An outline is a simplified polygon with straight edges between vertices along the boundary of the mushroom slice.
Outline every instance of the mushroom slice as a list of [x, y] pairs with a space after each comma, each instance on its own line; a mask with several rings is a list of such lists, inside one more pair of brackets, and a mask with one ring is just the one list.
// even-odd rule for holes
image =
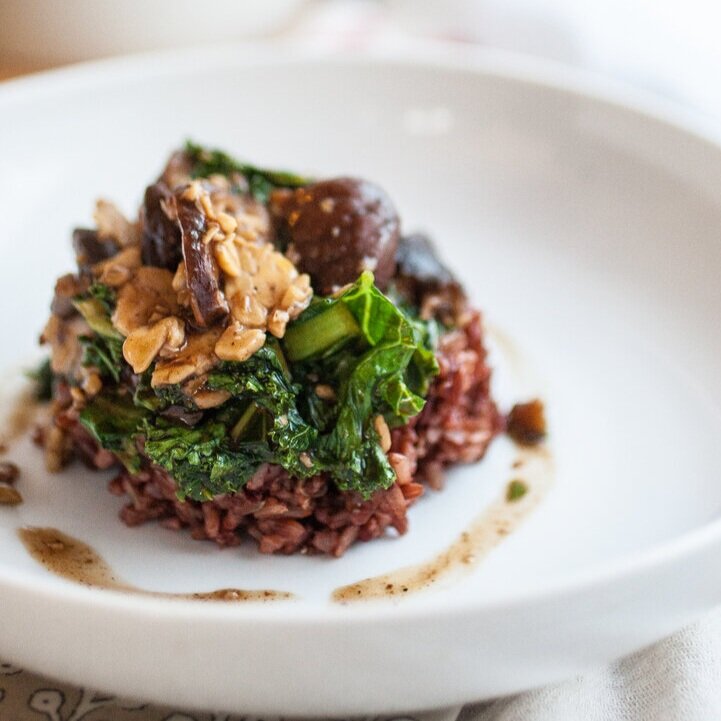
[[101, 238], [96, 230], [77, 228], [72, 233], [72, 242], [79, 270], [83, 274], [90, 274], [93, 265], [112, 257], [118, 253], [119, 247], [113, 238], [107, 237]]
[[186, 192], [193, 189], [192, 185], [176, 192], [173, 198], [174, 211], [181, 231], [182, 249], [185, 266], [186, 281], [190, 295], [190, 305], [197, 324], [202, 327], [208, 327], [228, 314], [229, 310], [227, 302], [221, 291], [219, 281], [219, 269], [209, 243], [204, 242], [209, 229], [206, 215], [196, 203], [192, 193]]
[[143, 206], [141, 210], [142, 234], [141, 238], [142, 256], [144, 264], [174, 270], [182, 259], [181, 236], [178, 224], [166, 214], [164, 207], [171, 201], [172, 193], [165, 183], [158, 181], [146, 189]]

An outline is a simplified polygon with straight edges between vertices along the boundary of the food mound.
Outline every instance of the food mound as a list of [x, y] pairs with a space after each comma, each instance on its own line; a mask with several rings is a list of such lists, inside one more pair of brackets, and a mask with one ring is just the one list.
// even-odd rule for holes
[[128, 499], [120, 517], [131, 527], [154, 519], [170, 529], [189, 528], [192, 536], [230, 546], [251, 535], [262, 553], [323, 553], [339, 556], [355, 541], [376, 539], [392, 527], [399, 535], [407, 532], [407, 510], [427, 488], [439, 489], [446, 466], [478, 461], [505, 423], [491, 398], [479, 312], [469, 307], [463, 291], [423, 236], [403, 235], [395, 208], [383, 190], [368, 181], [345, 177], [319, 181], [241, 164], [225, 154], [189, 144], [172, 156], [160, 178], [146, 189], [137, 221], [129, 221], [107, 201], [97, 202], [94, 229], [76, 229], [72, 235], [78, 270], [57, 280], [50, 318], [41, 338], [51, 349], [53, 421], [38, 433], [49, 469], [58, 470], [75, 456], [95, 469], [119, 468], [109, 490]]

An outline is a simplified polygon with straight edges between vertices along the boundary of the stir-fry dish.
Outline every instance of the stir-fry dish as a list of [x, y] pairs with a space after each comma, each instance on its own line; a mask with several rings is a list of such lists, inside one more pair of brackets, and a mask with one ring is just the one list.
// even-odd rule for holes
[[41, 338], [49, 347], [53, 421], [39, 433], [49, 470], [58, 470], [75, 457], [96, 469], [118, 468], [109, 490], [128, 499], [120, 517], [131, 527], [154, 519], [170, 529], [188, 528], [193, 537], [232, 546], [251, 536], [261, 552], [343, 554], [355, 541], [368, 541], [389, 532], [406, 533], [408, 508], [428, 489], [440, 489], [447, 466], [478, 461], [507, 422], [491, 399], [480, 315], [425, 237], [403, 233], [397, 212], [385, 191], [370, 182], [350, 177], [318, 180], [241, 164], [224, 153], [189, 144], [171, 157], [160, 178], [146, 189], [138, 218], [128, 220], [108, 201], [97, 202], [94, 229], [76, 229], [72, 235], [78, 270], [57, 280], [50, 317]]

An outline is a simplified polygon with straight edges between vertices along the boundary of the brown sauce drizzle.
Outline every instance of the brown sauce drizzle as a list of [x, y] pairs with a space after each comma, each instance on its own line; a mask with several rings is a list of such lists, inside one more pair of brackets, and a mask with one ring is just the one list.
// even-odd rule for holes
[[11, 400], [9, 410], [3, 419], [3, 429], [0, 433], [0, 452], [4, 452], [12, 442], [26, 434], [33, 425], [36, 419], [39, 410], [43, 404], [39, 403], [35, 396], [35, 391], [33, 385], [28, 385]]
[[[529, 489], [521, 498], [514, 501], [507, 500], [505, 492], [476, 518], [449, 547], [426, 562], [355, 582], [335, 589], [331, 597], [333, 601], [343, 604], [374, 599], [400, 597], [428, 589], [436, 583], [468, 572], [525, 520], [541, 501], [552, 483], [553, 460], [546, 446], [521, 449], [511, 465], [512, 470], [523, 468], [523, 481]], [[88, 545], [56, 529], [48, 527], [24, 527], [18, 530], [18, 536], [32, 557], [54, 575], [85, 586], [161, 598], [222, 602], [269, 601], [296, 599], [295, 594], [286, 591], [225, 588], [207, 592], [187, 593], [154, 592], [140, 589], [119, 579], [104, 559]], [[0, 434], [0, 455], [4, 454], [11, 443], [27, 433], [36, 421], [40, 410], [46, 405], [36, 400], [34, 389], [31, 384], [18, 394], [4, 420], [5, 429]], [[488, 326], [486, 330], [518, 373], [522, 370], [521, 354], [510, 336], [495, 326]]]
[[491, 341], [498, 349], [503, 358], [504, 365], [516, 376], [520, 378], [524, 378], [528, 376], [530, 371], [527, 360], [514, 339], [511, 335], [499, 327], [485, 320], [484, 325], [485, 337]]
[[551, 454], [545, 446], [532, 449], [520, 449], [517, 461], [521, 461], [524, 469], [523, 480], [529, 489], [522, 497], [514, 501], [508, 501], [504, 490], [501, 496], [482, 512], [460, 536], [449, 547], [426, 562], [362, 580], [336, 589], [331, 596], [333, 601], [344, 604], [372, 599], [400, 597], [425, 590], [442, 580], [450, 579], [468, 572], [486, 555], [523, 522], [538, 505], [551, 485], [553, 476], [553, 464]]
[[54, 528], [25, 527], [18, 530], [18, 536], [32, 557], [54, 575], [86, 586], [160, 598], [223, 602], [277, 601], [295, 598], [294, 594], [285, 591], [265, 590], [247, 590], [228, 588], [196, 593], [173, 593], [146, 591], [133, 586], [121, 580], [98, 553], [88, 545]]

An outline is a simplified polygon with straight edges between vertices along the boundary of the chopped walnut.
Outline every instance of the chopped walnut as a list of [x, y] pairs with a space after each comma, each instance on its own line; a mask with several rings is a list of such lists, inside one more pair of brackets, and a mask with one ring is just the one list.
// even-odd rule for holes
[[[192, 309], [196, 324], [203, 326], [224, 322], [225, 307], [229, 307], [232, 319], [220, 336], [215, 346], [215, 355], [222, 360], [244, 360], [265, 344], [266, 330], [279, 338], [284, 336], [287, 324], [309, 305], [312, 295], [309, 276], [299, 274], [292, 262], [254, 231], [248, 232], [248, 208], [256, 206], [239, 203], [238, 196], [228, 192], [227, 181], [213, 178], [212, 183], [196, 180], [175, 191], [174, 201], [168, 209], [170, 217], [177, 219], [183, 235], [184, 262], [180, 263], [170, 283], [179, 306]], [[251, 224], [267, 220], [265, 214], [259, 212]], [[239, 213], [241, 205], [245, 214]]]

